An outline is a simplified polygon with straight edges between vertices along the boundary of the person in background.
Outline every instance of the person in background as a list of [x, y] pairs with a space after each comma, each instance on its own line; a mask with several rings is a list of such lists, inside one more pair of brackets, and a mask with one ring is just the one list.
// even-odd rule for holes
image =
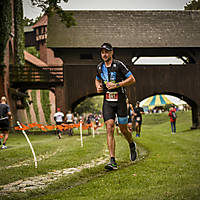
[[[65, 121], [68, 125], [72, 125], [74, 121], [74, 116], [72, 112], [70, 111], [72, 110], [69, 110], [65, 117]], [[71, 137], [73, 134], [73, 129], [71, 128], [70, 127], [68, 133]]]
[[128, 98], [126, 100], [127, 108], [128, 122], [128, 128], [131, 133], [133, 130], [133, 116], [134, 110], [132, 104], [130, 104]]
[[143, 108], [139, 106], [140, 104], [139, 100], [138, 102], [137, 100], [136, 105], [134, 109], [134, 114], [133, 112], [135, 122], [136, 136], [136, 137], [140, 137], [142, 122], [142, 114], [144, 114], [144, 112]]
[[170, 107], [168, 115], [170, 117], [171, 129], [172, 132], [170, 133], [175, 134], [176, 132], [176, 118], [177, 118], [176, 114], [176, 110], [174, 106]]
[[[57, 108], [57, 111], [54, 115], [54, 119], [56, 123], [56, 125], [61, 125], [63, 123], [64, 117], [64, 113], [62, 113], [60, 108]], [[61, 139], [61, 132], [57, 127], [56, 130], [57, 135], [58, 133], [58, 138]]]
[[[9, 123], [12, 118], [12, 115], [11, 114], [9, 104], [8, 106], [6, 98], [4, 95], [1, 99], [0, 108], [0, 131], [2, 139], [4, 135], [4, 137], [3, 144], [1, 148], [2, 149], [7, 149], [6, 143], [8, 138], [9, 132]], [[0, 146], [1, 144], [2, 142], [0, 137], [0, 139]]]
[[[92, 121], [92, 114], [89, 114], [87, 117], [86, 123], [87, 125], [91, 125]], [[88, 135], [92, 134], [91, 133], [91, 127], [88, 127]]]
[[116, 115], [115, 124], [115, 128], [117, 135], [120, 135], [120, 132], [118, 120], [117, 116]]

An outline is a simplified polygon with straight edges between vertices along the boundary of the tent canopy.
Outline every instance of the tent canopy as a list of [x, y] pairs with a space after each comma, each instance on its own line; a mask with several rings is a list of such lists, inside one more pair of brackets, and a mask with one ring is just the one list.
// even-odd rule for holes
[[173, 104], [173, 102], [168, 99], [165, 95], [154, 95], [154, 96], [147, 98], [146, 101], [145, 101], [142, 103], [141, 104], [142, 107], [149, 106], [147, 107], [152, 108], [156, 106], [163, 106], [167, 104]]

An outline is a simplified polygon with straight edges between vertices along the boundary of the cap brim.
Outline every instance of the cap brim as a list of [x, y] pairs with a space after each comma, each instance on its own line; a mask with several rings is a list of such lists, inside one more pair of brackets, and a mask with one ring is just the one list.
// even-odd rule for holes
[[104, 47], [101, 47], [100, 50], [105, 49], [108, 51], [112, 51], [112, 49]]

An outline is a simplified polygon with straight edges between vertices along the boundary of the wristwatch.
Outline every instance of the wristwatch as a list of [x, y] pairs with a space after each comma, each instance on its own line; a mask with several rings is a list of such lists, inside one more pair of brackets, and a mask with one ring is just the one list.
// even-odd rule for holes
[[115, 86], [120, 87], [120, 84], [118, 83], [115, 84], [117, 85]]

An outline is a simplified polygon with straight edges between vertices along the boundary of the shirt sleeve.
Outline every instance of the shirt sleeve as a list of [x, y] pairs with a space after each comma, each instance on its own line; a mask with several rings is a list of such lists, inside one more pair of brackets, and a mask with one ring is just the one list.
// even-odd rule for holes
[[99, 75], [96, 75], [96, 79], [98, 80], [102, 80], [101, 79]]
[[7, 105], [7, 112], [10, 112], [10, 107], [11, 106]]
[[127, 65], [125, 65], [120, 61], [119, 60], [120, 64], [120, 69], [123, 74], [126, 78], [131, 77], [129, 76], [133, 75], [131, 71], [125, 66]]
[[101, 69], [100, 71], [101, 67], [101, 65], [100, 63], [97, 67], [97, 72], [96, 79], [98, 80], [102, 80], [100, 73]]

